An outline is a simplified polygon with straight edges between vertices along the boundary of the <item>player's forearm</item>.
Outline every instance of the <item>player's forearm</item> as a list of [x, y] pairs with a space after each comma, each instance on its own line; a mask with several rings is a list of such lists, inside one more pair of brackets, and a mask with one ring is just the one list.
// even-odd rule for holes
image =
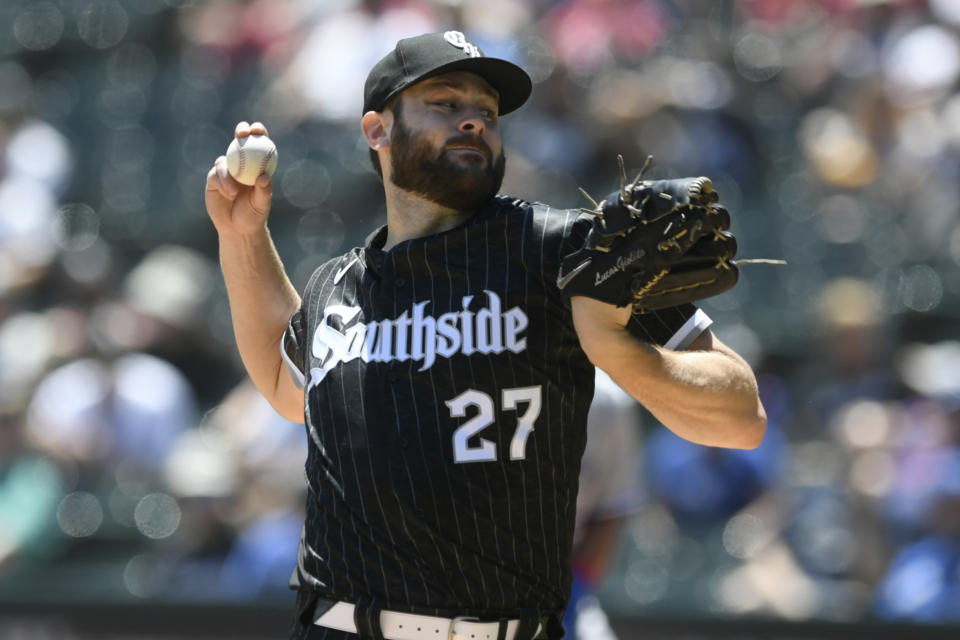
[[593, 364], [603, 369], [626, 391], [645, 406], [662, 423], [683, 438], [705, 445], [735, 448], [754, 448], [761, 442], [766, 425], [766, 416], [758, 395], [755, 377], [749, 365], [731, 349], [714, 338], [708, 329], [685, 351], [666, 350], [638, 340], [626, 328], [631, 312], [629, 307], [617, 307], [586, 297], [576, 296], [571, 299], [573, 320], [582, 347]]
[[714, 351], [671, 351], [654, 346], [649, 362], [652, 384], [637, 387], [636, 393], [641, 394], [654, 415], [661, 416], [665, 424], [683, 437], [705, 445], [738, 448], [754, 448], [761, 443], [766, 425], [765, 412], [759, 399], [756, 381], [748, 366], [730, 354]]
[[693, 442], [710, 446], [752, 449], [761, 443], [766, 424], [765, 413], [758, 397], [755, 379], [749, 370], [724, 353], [699, 351], [674, 352], [648, 345], [640, 345], [633, 348], [625, 345], [622, 358], [618, 356], [614, 364], [608, 364], [611, 374], [618, 383], [639, 401], [659, 420], [678, 435]]
[[766, 416], [758, 396], [756, 380], [750, 366], [731, 349], [714, 338], [709, 331], [696, 340], [689, 351], [670, 351], [639, 341], [625, 329], [630, 313], [629, 308], [618, 308], [584, 297], [574, 297], [572, 301], [573, 318], [582, 347], [592, 362], [609, 373], [618, 384], [646, 407], [663, 424], [682, 437], [704, 445], [738, 448], [755, 448], [762, 439], [766, 424]]
[[286, 274], [268, 231], [265, 227], [261, 232], [250, 235], [220, 235], [220, 259], [229, 299], [235, 337], [244, 366], [256, 386], [276, 408], [277, 395], [285, 372], [280, 350], [281, 341], [290, 317], [300, 306], [300, 298]]
[[624, 331], [598, 358], [614, 380], [639, 401], [662, 423], [683, 438], [703, 445], [737, 448], [754, 448], [761, 443], [766, 424], [766, 416], [758, 395], [756, 380], [748, 365], [734, 354], [720, 351], [672, 351], [640, 342]]

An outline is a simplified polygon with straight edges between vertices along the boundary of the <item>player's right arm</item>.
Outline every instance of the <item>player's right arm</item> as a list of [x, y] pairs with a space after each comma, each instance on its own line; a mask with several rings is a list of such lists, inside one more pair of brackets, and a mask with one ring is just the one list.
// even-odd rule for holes
[[[304, 392], [298, 388], [289, 374], [281, 356], [281, 343], [290, 318], [300, 307], [300, 297], [286, 274], [267, 227], [267, 221], [272, 198], [272, 183], [269, 176], [262, 174], [252, 187], [240, 184], [230, 176], [224, 156], [219, 156], [208, 173], [205, 194], [206, 209], [219, 236], [220, 260], [229, 299], [235, 336], [242, 361], [253, 382], [278, 413], [292, 421], [303, 422]], [[260, 123], [239, 122], [234, 133], [238, 137], [258, 134], [267, 135], [266, 128]]]

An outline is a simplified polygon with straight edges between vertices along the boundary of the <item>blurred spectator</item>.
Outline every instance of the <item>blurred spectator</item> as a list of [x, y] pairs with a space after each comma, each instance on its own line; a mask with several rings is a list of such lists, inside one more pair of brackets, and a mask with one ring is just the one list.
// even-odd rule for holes
[[831, 420], [850, 402], [863, 399], [890, 400], [902, 397], [904, 391], [896, 373], [888, 366], [896, 348], [892, 325], [882, 313], [879, 299], [868, 283], [858, 278], [842, 277], [828, 282], [814, 299], [813, 322], [816, 357], [804, 362], [802, 371], [794, 376], [795, 393], [805, 401], [799, 406], [795, 425], [806, 437], [821, 438], [827, 435]]
[[754, 450], [728, 450], [692, 445], [661, 427], [648, 437], [644, 450], [645, 465], [651, 491], [663, 501], [680, 521], [701, 524], [722, 522], [767, 491], [777, 483], [783, 464], [784, 438], [777, 423], [769, 424], [761, 447]]
[[942, 463], [935, 472], [937, 476], [930, 495], [926, 496], [922, 519], [923, 534], [918, 540], [902, 547], [893, 558], [885, 575], [879, 583], [875, 605], [876, 613], [882, 618], [944, 623], [960, 621], [960, 609], [956, 606], [960, 597], [960, 449], [955, 444], [944, 452]]
[[960, 378], [953, 374], [960, 365], [960, 350], [954, 340], [937, 343], [903, 345], [897, 359], [898, 370], [907, 387], [916, 394], [901, 408], [903, 425], [895, 435], [890, 487], [882, 502], [887, 528], [897, 549], [878, 584], [874, 606], [880, 618], [932, 622], [951, 622], [960, 620], [956, 604], [960, 595]]
[[636, 401], [625, 392], [603, 370], [597, 369], [593, 402], [588, 416], [586, 449], [581, 464], [573, 553], [574, 579], [571, 600], [562, 624], [569, 640], [616, 640], [595, 592], [614, 562], [620, 548], [622, 531], [627, 517], [639, 510], [642, 496], [640, 482], [640, 412]]
[[154, 472], [163, 465], [177, 432], [195, 425], [196, 414], [191, 390], [182, 374], [168, 363], [147, 354], [130, 353], [111, 359], [81, 359], [66, 364], [45, 376], [34, 393], [28, 412], [28, 432], [37, 444], [58, 457], [76, 461], [89, 470], [101, 472], [107, 469]]
[[73, 157], [66, 138], [48, 123], [35, 120], [21, 122], [10, 128], [5, 127], [0, 108], [0, 231], [0, 300], [11, 291], [33, 284], [48, 271], [56, 255], [58, 237], [55, 232], [58, 215], [59, 198], [65, 189], [71, 176]]
[[22, 438], [21, 417], [3, 410], [0, 414], [0, 570], [15, 558], [24, 561], [44, 561], [51, 556], [56, 548], [55, 514], [63, 489], [63, 480], [57, 467], [44, 457], [29, 448]]
[[[379, 11], [370, 11], [369, 2], [342, 2], [316, 8], [300, 46], [273, 87], [270, 100], [277, 113], [278, 124], [321, 118], [354, 123], [362, 108], [363, 82], [369, 68], [393, 47], [388, 44], [409, 34], [433, 31], [441, 27], [428, 3], [416, 2], [386, 3]], [[344, 56], [343, 51], [354, 51], [354, 55]]]
[[238, 484], [233, 492], [237, 502], [230, 519], [237, 533], [225, 556], [219, 577], [219, 591], [231, 599], [248, 600], [286, 594], [291, 573], [295, 568], [299, 537], [304, 517], [305, 491], [302, 479], [306, 448], [306, 429], [302, 424], [290, 422], [277, 414], [249, 380], [244, 380], [224, 400], [210, 418], [210, 427], [220, 433], [236, 464]]

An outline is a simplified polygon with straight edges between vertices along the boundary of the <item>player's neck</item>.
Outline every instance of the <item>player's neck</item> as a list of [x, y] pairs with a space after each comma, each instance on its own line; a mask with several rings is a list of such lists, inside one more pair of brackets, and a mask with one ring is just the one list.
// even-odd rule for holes
[[447, 231], [458, 226], [471, 216], [472, 212], [464, 213], [438, 204], [413, 193], [388, 184], [385, 189], [387, 210], [387, 236], [383, 250], [387, 250], [404, 241]]

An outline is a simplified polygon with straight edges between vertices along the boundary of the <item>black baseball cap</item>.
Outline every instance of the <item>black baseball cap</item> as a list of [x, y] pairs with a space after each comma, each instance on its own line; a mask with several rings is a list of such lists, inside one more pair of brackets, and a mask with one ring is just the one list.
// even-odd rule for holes
[[399, 40], [393, 50], [379, 61], [370, 72], [365, 82], [363, 113], [382, 110], [390, 98], [419, 81], [441, 74], [456, 71], [470, 71], [482, 77], [499, 93], [499, 114], [503, 115], [520, 107], [528, 98], [532, 90], [532, 80], [522, 68], [506, 60], [484, 56], [483, 52], [458, 30], [426, 34]]

